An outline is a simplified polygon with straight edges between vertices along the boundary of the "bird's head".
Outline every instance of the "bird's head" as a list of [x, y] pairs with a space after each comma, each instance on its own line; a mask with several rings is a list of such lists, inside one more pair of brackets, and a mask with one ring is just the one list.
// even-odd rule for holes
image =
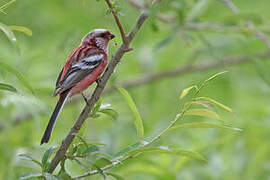
[[105, 51], [107, 51], [108, 46], [108, 42], [116, 36], [108, 31], [109, 30], [103, 29], [95, 29], [87, 34], [82, 40], [82, 44], [91, 44], [93, 43], [97, 45], [97, 46]]

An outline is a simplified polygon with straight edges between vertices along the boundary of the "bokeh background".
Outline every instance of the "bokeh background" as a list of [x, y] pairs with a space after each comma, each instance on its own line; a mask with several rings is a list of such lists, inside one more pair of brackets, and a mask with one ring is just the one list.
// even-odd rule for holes
[[[186, 179], [270, 179], [270, 173], [270, 85], [270, 66], [268, 49], [264, 42], [257, 39], [253, 31], [246, 26], [246, 21], [251, 21], [269, 39], [270, 25], [269, 0], [237, 0], [233, 1], [239, 10], [239, 14], [235, 14], [219, 0], [164, 0], [158, 8], [151, 11], [152, 15], [143, 26], [131, 46], [134, 50], [125, 55], [106, 87], [108, 89], [123, 82], [132, 82], [147, 75], [181, 68], [189, 64], [198, 67], [208, 63], [217, 63], [220, 67], [203, 70], [193, 70], [181, 75], [165, 76], [154, 81], [126, 88], [136, 103], [144, 124], [146, 141], [155, 136], [170, 123], [181, 109], [182, 101], [178, 98], [183, 89], [195, 84], [199, 84], [212, 75], [221, 71], [230, 71], [209, 84], [201, 91], [202, 96], [209, 96], [232, 108], [234, 112], [229, 113], [221, 109], [216, 109], [222, 118], [229, 122], [235, 127], [242, 128], [241, 132], [219, 129], [186, 129], [168, 134], [159, 141], [158, 145], [177, 147], [197, 151], [207, 159], [207, 163], [180, 156], [153, 154], [146, 154], [132, 159], [112, 169], [127, 179], [167, 180]], [[15, 48], [4, 33], [0, 32], [0, 61], [16, 69], [27, 82], [19, 78], [15, 74], [0, 65], [0, 82], [14, 86], [19, 92], [0, 91], [0, 179], [18, 179], [21, 174], [27, 172], [39, 172], [39, 166], [18, 157], [20, 153], [28, 154], [40, 160], [45, 150], [54, 145], [59, 145], [85, 105], [83, 99], [79, 96], [65, 106], [58, 120], [49, 144], [40, 146], [39, 142], [57, 100], [51, 96], [57, 76], [68, 54], [79, 44], [82, 37], [91, 30], [97, 28], [105, 28], [117, 35], [110, 45], [110, 55], [121, 45], [121, 39], [117, 27], [104, 1], [76, 0], [68, 0], [46, 1], [27, 0], [17, 1], [0, 14], [0, 22], [9, 25], [25, 26], [32, 30], [33, 36], [28, 36], [21, 32], [15, 31], [19, 47]], [[137, 141], [136, 130], [133, 123], [133, 117], [124, 99], [118, 91], [112, 91], [101, 96], [103, 103], [109, 103], [120, 116], [115, 120], [105, 114], [93, 120], [89, 117], [84, 135], [87, 140], [106, 144], [101, 150], [112, 155]], [[117, 6], [121, 13], [120, 17], [125, 30], [128, 31], [133, 25], [140, 12], [130, 4], [128, 0], [116, 0]], [[69, 174], [76, 175], [84, 171], [73, 162], [69, 162], [66, 167]], [[240, 58], [250, 61], [235, 65], [225, 63], [223, 58]], [[183, 122], [214, 121], [205, 118], [189, 117], [182, 120]], [[157, 19], [157, 9], [168, 22]], [[84, 179], [103, 179], [99, 175]], [[86, 94], [90, 95], [94, 87], [90, 87]], [[0, 4], [4, 4], [8, 1], [1, 0]], [[256, 56], [264, 52], [264, 57]], [[33, 93], [29, 90], [28, 85], [32, 87]]]

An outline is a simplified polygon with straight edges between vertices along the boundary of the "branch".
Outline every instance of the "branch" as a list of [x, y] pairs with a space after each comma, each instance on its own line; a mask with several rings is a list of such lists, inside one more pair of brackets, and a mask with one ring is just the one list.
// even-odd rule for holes
[[[252, 56], [263, 59], [268, 60], [270, 56], [270, 52], [269, 51], [265, 51], [265, 52], [255, 54], [251, 56], [242, 56], [234, 57], [230, 56], [228, 57], [224, 57], [221, 61], [213, 60], [209, 60], [203, 63], [196, 65], [189, 65], [175, 69], [162, 72], [154, 73], [139, 77], [137, 79], [129, 81], [121, 82], [119, 84], [121, 87], [126, 88], [136, 87], [140, 85], [147, 84], [151, 82], [159, 81], [166, 78], [184, 75], [188, 73], [205, 71], [211, 69], [227, 66], [231, 66], [249, 62], [252, 60]], [[112, 88], [105, 90], [105, 93], [110, 93], [117, 89], [113, 86]]]
[[[251, 21], [247, 21], [246, 26], [251, 30], [252, 30], [253, 33], [254, 31], [254, 36], [259, 40], [263, 42], [268, 49], [270, 49], [270, 42], [266, 35], [254, 25]], [[238, 8], [235, 6], [231, 0], [221, 0], [233, 13], [238, 14], [239, 12]]]
[[[126, 53], [130, 43], [136, 35], [140, 28], [147, 18], [148, 16], [144, 11], [139, 17], [135, 25], [126, 38], [128, 40], [122, 42], [121, 46], [119, 47], [111, 59], [111, 60], [108, 66], [100, 79], [100, 80], [91, 97], [88, 101], [87, 105], [85, 106], [83, 110], [80, 114], [72, 128], [71, 128], [69, 132], [62, 142], [62, 143], [54, 158], [52, 160], [50, 166], [49, 173], [52, 173], [55, 169], [59, 163], [64, 157], [66, 152], [71, 144], [74, 138], [73, 134], [78, 132], [85, 121], [88, 117], [88, 116], [95, 104], [97, 102], [101, 95], [108, 80], [114, 71], [114, 70], [116, 66], [120, 61], [124, 54]], [[118, 17], [114, 15], [115, 21], [120, 23]], [[120, 31], [122, 31], [121, 26], [118, 26]], [[158, 1], [154, 1], [154, 4], [160, 2]], [[105, 1], [108, 2], [108, 0]]]
[[121, 36], [123, 42], [126, 42], [126, 35], [122, 25], [119, 19], [118, 14], [115, 10], [110, 0], [105, 0], [110, 10], [110, 11], [113, 15], [115, 20], [120, 32]]

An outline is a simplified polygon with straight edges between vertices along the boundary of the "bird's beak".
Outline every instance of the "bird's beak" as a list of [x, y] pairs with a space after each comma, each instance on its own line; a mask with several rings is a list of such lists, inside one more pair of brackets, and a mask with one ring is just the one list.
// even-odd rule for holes
[[110, 40], [114, 38], [116, 36], [114, 34], [110, 34], [109, 36]]

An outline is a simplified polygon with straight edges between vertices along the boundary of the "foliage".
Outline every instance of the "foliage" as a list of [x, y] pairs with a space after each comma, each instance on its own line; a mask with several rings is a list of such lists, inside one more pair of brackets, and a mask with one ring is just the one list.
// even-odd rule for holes
[[[81, 111], [84, 103], [80, 96], [74, 97], [64, 108], [57, 122], [49, 144], [40, 147], [39, 143], [42, 133], [57, 99], [51, 97], [55, 80], [67, 56], [86, 33], [95, 28], [108, 28], [116, 35], [116, 39], [110, 45], [110, 58], [121, 43], [121, 37], [110, 11], [103, 0], [95, 1], [84, 0], [76, 1], [18, 1], [13, 0], [0, 2], [0, 123], [0, 179], [70, 179], [75, 177], [87, 179], [155, 179], [159, 180], [194, 179], [267, 179], [269, 175], [269, 99], [269, 21], [269, 1], [263, 0], [259, 2], [247, 1], [232, 1], [238, 10], [236, 14], [225, 4], [226, 0], [177, 0], [161, 1], [160, 5], [149, 9], [151, 1], [129, 0], [113, 0], [112, 4], [120, 19], [125, 31], [128, 32], [140, 11], [146, 11], [151, 17], [142, 27], [131, 46], [134, 50], [126, 54], [106, 86], [105, 92], [92, 111], [80, 132], [74, 135], [75, 139], [58, 168], [53, 174], [48, 173], [50, 163], [61, 143]], [[85, 93], [90, 96], [94, 86]]]

